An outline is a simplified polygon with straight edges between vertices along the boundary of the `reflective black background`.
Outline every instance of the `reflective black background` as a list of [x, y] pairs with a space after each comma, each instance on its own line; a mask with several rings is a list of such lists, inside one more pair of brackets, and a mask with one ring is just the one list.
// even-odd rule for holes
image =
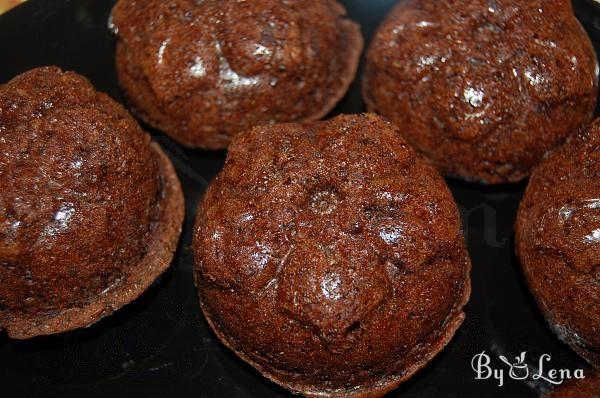
[[[146, 127], [172, 158], [184, 187], [187, 207], [183, 236], [172, 267], [141, 298], [88, 329], [25, 341], [12, 341], [0, 332], [0, 397], [188, 397], [287, 397], [287, 392], [267, 381], [221, 346], [208, 328], [200, 312], [192, 280], [191, 231], [196, 204], [207, 184], [222, 167], [225, 153], [184, 149], [160, 133]], [[467, 319], [447, 348], [425, 369], [389, 396], [410, 397], [537, 397], [552, 386], [539, 380], [508, 381], [500, 388], [495, 380], [475, 380], [470, 364], [472, 356], [485, 350], [498, 368], [507, 370], [497, 358], [500, 353], [512, 359], [522, 351], [527, 351], [527, 362], [533, 369], [542, 353], [551, 354], [550, 367], [574, 369], [588, 367], [552, 334], [527, 290], [513, 251], [512, 225], [525, 183], [510, 186], [484, 187], [449, 179], [449, 184], [460, 206], [473, 264], [473, 294], [466, 309]], [[100, 90], [123, 102], [117, 85], [113, 60], [113, 39], [105, 26], [114, 0], [32, 0], [0, 17], [0, 83], [35, 66], [54, 65], [83, 74]], [[360, 21], [367, 44], [382, 18], [396, 0], [343, 0], [352, 19]], [[597, 47], [600, 43], [600, 11], [591, 0], [574, 1], [577, 14]], [[363, 111], [358, 81], [333, 113], [357, 113]]]

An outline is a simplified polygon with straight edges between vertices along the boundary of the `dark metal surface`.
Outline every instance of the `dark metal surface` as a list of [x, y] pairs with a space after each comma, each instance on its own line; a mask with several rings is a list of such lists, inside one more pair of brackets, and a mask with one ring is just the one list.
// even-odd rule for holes
[[[222, 167], [225, 153], [184, 149], [158, 132], [149, 129], [174, 161], [185, 190], [187, 213], [183, 237], [171, 269], [139, 299], [88, 329], [25, 341], [13, 341], [0, 333], [0, 397], [73, 397], [286, 397], [288, 393], [265, 380], [256, 372], [222, 347], [208, 328], [200, 312], [192, 279], [191, 232], [196, 204], [206, 185]], [[512, 225], [525, 183], [509, 186], [485, 187], [447, 180], [461, 208], [473, 267], [473, 294], [466, 309], [467, 319], [447, 348], [425, 369], [389, 396], [410, 397], [537, 397], [552, 385], [542, 380], [511, 381], [505, 374], [504, 386], [499, 387], [497, 380], [475, 380], [470, 358], [484, 350], [491, 355], [497, 369], [504, 365], [496, 359], [499, 354], [512, 358], [527, 350], [527, 364], [534, 370], [543, 352], [552, 356], [548, 366], [559, 369], [588, 368], [585, 364], [553, 335], [528, 292], [513, 252]], [[98, 88], [119, 101], [123, 100], [117, 85], [113, 63], [113, 40], [106, 26], [113, 0], [31, 0], [0, 18], [0, 83], [35, 66], [54, 65], [83, 74]], [[350, 16], [361, 23], [366, 42], [395, 0], [345, 0]], [[600, 12], [591, 1], [574, 1], [577, 14], [598, 48], [600, 44]], [[333, 113], [355, 113], [363, 111], [357, 79], [351, 91]]]

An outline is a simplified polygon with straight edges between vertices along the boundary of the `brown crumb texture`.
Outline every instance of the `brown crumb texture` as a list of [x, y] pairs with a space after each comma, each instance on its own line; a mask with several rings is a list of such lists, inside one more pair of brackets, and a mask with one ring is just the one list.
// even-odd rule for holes
[[11, 337], [24, 338], [59, 332], [88, 325], [137, 297], [169, 265], [179, 234], [183, 213], [180, 186], [169, 160], [141, 129], [127, 111], [107, 96], [97, 92], [84, 77], [47, 66], [21, 74], [0, 88], [0, 281], [0, 329], [7, 329]]
[[433, 162], [442, 173], [491, 184], [519, 181], [528, 176], [546, 153], [563, 143], [569, 134], [591, 121], [595, 107], [598, 84], [598, 66], [595, 52], [589, 38], [575, 17], [569, 0], [548, 1], [544, 0], [407, 0], [399, 3], [380, 27], [367, 54], [367, 63], [363, 83], [363, 96], [369, 110], [383, 115], [402, 127], [405, 139]]
[[470, 264], [463, 240], [458, 210], [447, 187], [435, 170], [406, 144], [397, 128], [374, 115], [341, 116], [325, 122], [258, 127], [235, 137], [223, 170], [213, 183], [199, 206], [194, 237], [195, 272], [203, 313], [223, 343], [269, 378], [287, 388], [311, 396], [380, 396], [411, 376], [445, 346], [465, 317], [462, 311], [470, 293]]
[[532, 292], [550, 325], [560, 338], [594, 365], [600, 364], [600, 245], [600, 121], [596, 120], [587, 130], [570, 138], [567, 143], [546, 159], [534, 172], [519, 209], [516, 225], [516, 235], [517, 249], [525, 276]]
[[151, 125], [162, 130], [186, 146], [219, 149], [227, 147], [233, 135], [251, 127], [278, 122], [316, 120], [326, 115], [344, 95], [354, 78], [363, 44], [359, 26], [345, 17], [346, 10], [334, 0], [285, 0], [281, 1], [259, 0], [248, 1], [226, 0], [150, 0], [146, 1], [120, 0], [113, 9], [111, 25], [117, 36], [116, 63], [120, 84], [138, 116]]

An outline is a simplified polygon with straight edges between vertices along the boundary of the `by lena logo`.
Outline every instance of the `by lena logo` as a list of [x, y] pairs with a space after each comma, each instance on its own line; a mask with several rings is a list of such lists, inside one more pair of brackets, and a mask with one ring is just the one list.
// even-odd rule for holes
[[561, 385], [565, 380], [574, 379], [584, 379], [583, 369], [577, 369], [573, 371], [566, 369], [556, 369], [549, 366], [551, 360], [551, 356], [547, 354], [541, 355], [537, 363], [537, 367], [526, 364], [526, 351], [515, 357], [514, 361], [510, 361], [503, 355], [499, 355], [498, 358], [503, 365], [499, 363], [500, 367], [494, 367], [490, 356], [484, 350], [480, 353], [475, 355], [472, 359], [471, 366], [476, 375], [475, 380], [482, 380], [493, 379], [498, 382], [498, 386], [503, 387], [506, 375], [506, 367], [508, 367], [508, 378], [515, 380], [524, 380], [530, 378], [533, 380], [542, 380], [555, 385]]

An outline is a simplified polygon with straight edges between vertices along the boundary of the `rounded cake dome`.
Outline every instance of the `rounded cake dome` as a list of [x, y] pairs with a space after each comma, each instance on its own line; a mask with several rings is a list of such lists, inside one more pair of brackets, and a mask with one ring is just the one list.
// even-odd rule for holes
[[462, 235], [458, 209], [444, 181], [431, 166], [406, 144], [397, 128], [373, 115], [340, 116], [329, 121], [304, 124], [281, 124], [255, 128], [234, 138], [224, 168], [208, 189], [198, 211], [194, 240], [195, 275], [204, 316], [223, 343], [271, 380], [295, 392], [311, 396], [380, 396], [410, 377], [447, 345], [464, 318], [463, 308], [470, 293], [470, 263]]
[[24, 338], [87, 326], [137, 297], [168, 267], [176, 247], [183, 218], [183, 197], [177, 177], [168, 158], [123, 108], [105, 94], [97, 92], [84, 77], [52, 67], [30, 70], [0, 87], [0, 274], [0, 329], [6, 329], [11, 337]]
[[526, 178], [547, 153], [564, 142], [568, 135], [591, 120], [595, 108], [598, 85], [598, 66], [595, 52], [589, 38], [575, 17], [570, 0], [507, 0], [503, 1], [475, 0], [442, 1], [432, 0], [408, 0], [399, 2], [380, 27], [368, 51], [363, 86], [363, 96], [369, 110], [380, 114], [402, 127], [403, 136], [416, 149], [423, 154], [444, 174], [491, 184], [515, 182]]
[[600, 334], [598, 330], [600, 321], [600, 120], [596, 119], [588, 129], [571, 137], [568, 142], [553, 153], [534, 171], [520, 206], [516, 223], [516, 247], [526, 279], [532, 292], [551, 327], [558, 336], [592, 364], [600, 365]]
[[213, 149], [225, 149], [234, 135], [250, 127], [278, 122], [316, 120], [326, 115], [344, 95], [354, 78], [363, 44], [359, 26], [346, 18], [344, 8], [334, 0], [287, 0], [281, 1], [259, 0], [248, 1], [226, 0], [148, 0], [144, 1], [120, 0], [113, 9], [111, 25], [117, 36], [116, 61], [119, 81], [136, 114], [149, 124], [163, 131], [185, 146]]

